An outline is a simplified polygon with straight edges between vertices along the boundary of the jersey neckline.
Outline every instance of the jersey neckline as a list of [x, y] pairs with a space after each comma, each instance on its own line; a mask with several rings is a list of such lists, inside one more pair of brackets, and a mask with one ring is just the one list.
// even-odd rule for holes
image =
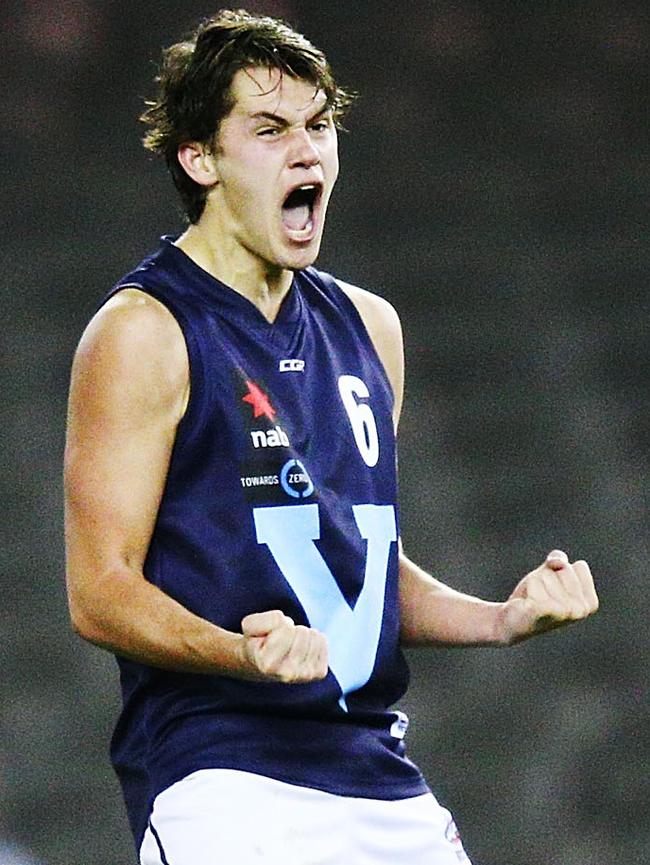
[[248, 326], [263, 332], [268, 336], [278, 336], [282, 334], [290, 338], [300, 317], [302, 303], [295, 273], [290, 287], [280, 306], [274, 321], [269, 321], [251, 300], [201, 267], [174, 242], [179, 238], [175, 235], [163, 235], [161, 239], [161, 256], [167, 259], [170, 265], [183, 273], [186, 281], [195, 293], [205, 298], [208, 302], [213, 301], [220, 307], [226, 307], [230, 315], [234, 315]]

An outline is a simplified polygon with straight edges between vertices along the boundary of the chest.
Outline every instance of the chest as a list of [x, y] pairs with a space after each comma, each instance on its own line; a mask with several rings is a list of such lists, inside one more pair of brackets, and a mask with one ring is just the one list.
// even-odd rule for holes
[[394, 471], [394, 441], [392, 421], [392, 395], [381, 364], [366, 335], [365, 340], [342, 320], [338, 321], [305, 310], [291, 327], [280, 330], [244, 327], [239, 322], [215, 317], [205, 329], [211, 336], [203, 346], [204, 384], [204, 410], [210, 412], [212, 423], [218, 425], [229, 457], [240, 467], [240, 482], [255, 504], [268, 499], [268, 484], [259, 479], [278, 477], [271, 500], [304, 500], [330, 489], [338, 493], [343, 489], [358, 488], [360, 493]]

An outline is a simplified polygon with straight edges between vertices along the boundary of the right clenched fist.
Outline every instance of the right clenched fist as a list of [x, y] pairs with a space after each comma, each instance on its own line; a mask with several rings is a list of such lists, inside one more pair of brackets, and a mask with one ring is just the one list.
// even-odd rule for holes
[[328, 650], [325, 636], [315, 629], [300, 625], [295, 625], [292, 619], [277, 610], [251, 614], [243, 619], [241, 624], [244, 637], [243, 652], [248, 674], [247, 678], [276, 681], [287, 683], [302, 683], [325, 678], [328, 672]]

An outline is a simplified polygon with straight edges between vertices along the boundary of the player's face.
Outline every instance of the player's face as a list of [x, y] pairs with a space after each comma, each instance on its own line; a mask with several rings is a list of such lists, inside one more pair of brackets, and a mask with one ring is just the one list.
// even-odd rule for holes
[[337, 134], [325, 95], [310, 83], [282, 73], [278, 70], [255, 67], [237, 72], [232, 83], [234, 107], [220, 125], [216, 165], [219, 181], [210, 196], [211, 202], [219, 216], [220, 229], [239, 246], [268, 266], [286, 269], [300, 269], [313, 263], [319, 251], [329, 198], [338, 174]]

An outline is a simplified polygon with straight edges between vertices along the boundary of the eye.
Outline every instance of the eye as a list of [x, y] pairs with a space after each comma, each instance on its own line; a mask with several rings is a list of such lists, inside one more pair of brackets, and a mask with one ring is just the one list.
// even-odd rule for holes
[[314, 131], [318, 133], [324, 132], [328, 130], [329, 126], [329, 120], [319, 120], [312, 124], [310, 128]]
[[264, 127], [256, 131], [256, 135], [260, 137], [275, 137], [281, 130], [277, 127]]

